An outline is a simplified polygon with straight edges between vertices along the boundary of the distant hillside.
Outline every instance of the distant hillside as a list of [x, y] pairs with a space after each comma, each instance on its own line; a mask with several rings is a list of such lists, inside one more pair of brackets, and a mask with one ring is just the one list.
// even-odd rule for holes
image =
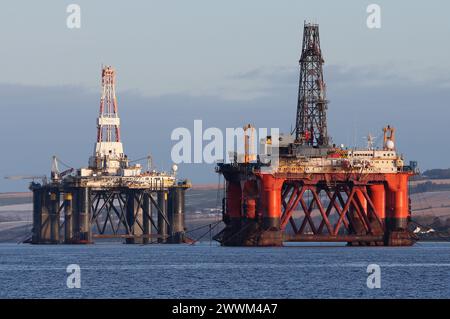
[[15, 193], [0, 193], [0, 206], [9, 205], [21, 204], [30, 203], [32, 202], [32, 193], [30, 192], [17, 192]]
[[445, 191], [450, 191], [450, 179], [444, 180], [437, 180], [425, 179], [427, 180], [417, 181], [411, 182], [410, 192], [411, 194], [420, 193], [430, 192]]
[[411, 193], [420, 193], [442, 191], [450, 191], [450, 168], [448, 169], [434, 169], [426, 170], [421, 174], [417, 176], [413, 176], [410, 183], [411, 189], [410, 188]]
[[430, 179], [450, 179], [450, 168], [446, 169], [432, 169], [424, 171], [421, 175], [422, 175], [422, 177]]

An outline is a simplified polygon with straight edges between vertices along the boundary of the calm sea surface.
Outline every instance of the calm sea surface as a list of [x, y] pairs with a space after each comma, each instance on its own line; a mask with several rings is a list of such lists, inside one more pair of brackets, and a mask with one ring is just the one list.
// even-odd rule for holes
[[[389, 298], [393, 297], [408, 298], [450, 298], [450, 243], [419, 243], [413, 247], [391, 248], [365, 248], [322, 245], [306, 245], [277, 248], [238, 248], [220, 247], [215, 244], [204, 243], [195, 245], [152, 245], [148, 246], [100, 243], [88, 246], [37, 246], [22, 244], [0, 244], [0, 298], [197, 298]], [[66, 283], [68, 274], [65, 268], [70, 264], [78, 264], [81, 269], [81, 289], [68, 289]], [[378, 264], [381, 268], [381, 289], [367, 289], [368, 264]]]

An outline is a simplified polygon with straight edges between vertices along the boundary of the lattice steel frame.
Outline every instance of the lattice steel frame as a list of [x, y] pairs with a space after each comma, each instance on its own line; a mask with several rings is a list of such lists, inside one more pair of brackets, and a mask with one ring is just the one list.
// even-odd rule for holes
[[[337, 183], [330, 185], [326, 183], [320, 184], [309, 184], [298, 181], [288, 181], [283, 185], [282, 194], [282, 205], [281, 228], [284, 232], [289, 224], [294, 234], [292, 239], [302, 239], [306, 240], [310, 237], [329, 239], [348, 241], [351, 236], [360, 236], [366, 239], [372, 236], [374, 240], [381, 240], [384, 233], [384, 222], [380, 219], [375, 207], [369, 195], [365, 184]], [[302, 218], [295, 220], [294, 213], [298, 207]], [[314, 223], [312, 215], [315, 208], [319, 213]], [[332, 218], [334, 214], [334, 221]]]
[[296, 141], [301, 144], [313, 146], [329, 145], [329, 139], [327, 131], [326, 109], [327, 111], [326, 89], [323, 77], [323, 71], [322, 66], [324, 62], [320, 48], [319, 27], [317, 24], [305, 24], [304, 29], [302, 51], [300, 61], [300, 73], [298, 99], [296, 125]]

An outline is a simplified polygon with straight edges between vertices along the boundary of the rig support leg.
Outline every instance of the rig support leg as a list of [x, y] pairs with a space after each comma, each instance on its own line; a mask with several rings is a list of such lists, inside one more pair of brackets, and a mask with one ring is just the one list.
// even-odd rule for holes
[[90, 188], [83, 187], [74, 189], [74, 212], [73, 216], [74, 238], [74, 243], [79, 244], [88, 244], [92, 243], [91, 218], [91, 192]]
[[384, 225], [385, 225], [386, 211], [386, 198], [385, 189], [383, 184], [375, 184], [369, 186], [369, 195], [374, 206], [375, 210], [375, 212], [380, 219], [383, 224]]
[[412, 236], [408, 229], [409, 217], [408, 183], [408, 175], [406, 174], [398, 173], [387, 178], [387, 196], [388, 213], [386, 217], [387, 230], [386, 239], [386, 245], [391, 246], [408, 246], [414, 243]]
[[[241, 227], [245, 229], [243, 233], [243, 245], [250, 246], [255, 244], [255, 240], [258, 241], [259, 228], [260, 226], [257, 219], [262, 220], [257, 215], [257, 199], [259, 198], [258, 185], [257, 180], [248, 180], [246, 181], [241, 181], [242, 196], [242, 200], [241, 215], [242, 216]], [[263, 215], [261, 209], [258, 214], [261, 218]]]
[[142, 243], [147, 245], [150, 241], [149, 236], [150, 238], [151, 232], [151, 222], [150, 224], [151, 218], [151, 202], [149, 198], [149, 193], [145, 192], [143, 194], [143, 217], [142, 215], [143, 223], [143, 239]]
[[43, 188], [45, 189], [44, 190], [41, 195], [41, 223], [40, 242], [38, 243], [42, 243], [46, 244], [51, 243], [51, 221], [49, 212], [50, 204], [50, 195], [48, 189]]
[[170, 189], [169, 194], [168, 212], [169, 228], [170, 237], [168, 238], [169, 243], [180, 243], [184, 242], [185, 228], [185, 217], [184, 213], [185, 201], [185, 192], [184, 188], [178, 187], [174, 187]]
[[[373, 208], [368, 208], [370, 212], [377, 216], [380, 222], [376, 222], [375, 220], [371, 220], [371, 225], [373, 229], [376, 234], [385, 234], [386, 232], [385, 212], [386, 206], [385, 189], [383, 184], [375, 184], [368, 186], [368, 194], [371, 201], [373, 205]], [[383, 246], [385, 242], [382, 241], [374, 243], [379, 246]]]
[[[134, 231], [135, 229], [135, 200], [134, 198], [135, 194], [133, 190], [128, 190], [126, 194], [127, 198], [126, 205], [126, 219], [129, 231], [127, 235], [135, 235]], [[125, 241], [126, 244], [134, 244], [135, 242], [135, 238], [126, 238]]]
[[159, 237], [158, 239], [158, 243], [166, 243], [167, 241], [168, 232], [167, 213], [167, 202], [168, 196], [167, 191], [159, 191], [157, 194], [157, 202], [160, 209], [158, 213], [158, 233]]
[[54, 190], [52, 190], [50, 194], [50, 242], [53, 244], [58, 244], [59, 242], [59, 225], [60, 215], [59, 211], [60, 195], [58, 191]]
[[258, 240], [257, 246], [281, 246], [283, 241], [282, 236], [282, 232], [280, 228], [281, 218], [281, 192], [284, 179], [276, 178], [268, 174], [264, 174], [261, 178], [262, 199], [263, 219], [262, 232]]
[[67, 192], [64, 196], [64, 243], [67, 244], [71, 244], [73, 241], [73, 225], [72, 204], [72, 194]]
[[226, 192], [225, 205], [223, 215], [223, 220], [226, 226], [223, 232], [221, 243], [224, 246], [238, 246], [242, 245], [241, 218], [241, 210], [242, 192], [240, 182], [233, 181], [227, 180], [226, 187]]
[[127, 225], [128, 223], [130, 233], [127, 235], [131, 235], [134, 237], [125, 239], [126, 244], [134, 244], [139, 243], [139, 244], [143, 243], [142, 234], [143, 236], [143, 230], [140, 225], [143, 225], [143, 211], [136, 196], [140, 197], [139, 191], [133, 190], [129, 190], [126, 195], [127, 197], [126, 215]]
[[32, 239], [32, 243], [35, 244], [39, 244], [41, 241], [41, 228], [42, 224], [41, 220], [41, 216], [43, 200], [43, 190], [40, 186], [39, 188], [34, 188], [33, 191], [33, 220]]

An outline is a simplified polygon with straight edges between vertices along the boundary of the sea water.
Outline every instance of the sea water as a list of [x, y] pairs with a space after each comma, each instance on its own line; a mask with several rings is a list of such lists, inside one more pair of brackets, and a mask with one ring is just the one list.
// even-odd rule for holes
[[[241, 247], [221, 247], [214, 243], [202, 243], [194, 245], [127, 245], [119, 243], [97, 243], [93, 245], [50, 245], [0, 244], [0, 298], [394, 298], [450, 298], [450, 243], [418, 243], [412, 247], [347, 247], [337, 244], [307, 244], [273, 248]], [[80, 288], [69, 288], [68, 279], [73, 273], [68, 272], [68, 265], [79, 265]], [[373, 263], [379, 266], [379, 288], [369, 289], [367, 282], [373, 268], [367, 267]]]

